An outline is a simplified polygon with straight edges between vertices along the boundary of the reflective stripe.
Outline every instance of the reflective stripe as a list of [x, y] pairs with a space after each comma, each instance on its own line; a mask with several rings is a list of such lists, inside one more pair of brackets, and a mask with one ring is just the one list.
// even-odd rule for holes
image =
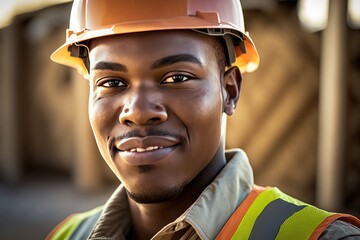
[[[73, 220], [74, 215], [70, 215], [56, 226], [46, 237], [45, 239], [48, 240], [55, 240], [68, 239], [69, 237], [73, 231], [71, 228], [72, 228], [72, 223], [69, 223], [73, 221], [72, 218]], [[77, 226], [77, 225], [73, 227], [76, 228]]]
[[[320, 223], [324, 221], [328, 217], [334, 214], [316, 208], [312, 206], [308, 206], [296, 213], [286, 220], [281, 227], [279, 232], [275, 240], [281, 240], [294, 239], [294, 234], [296, 233], [296, 239], [309, 239], [312, 234]], [[296, 232], [293, 231], [296, 229]]]
[[[294, 239], [294, 235], [298, 239], [308, 239], [318, 226], [322, 222], [329, 216], [333, 215], [333, 213], [329, 213], [304, 203], [283, 193], [276, 188], [268, 188], [260, 193], [245, 213], [234, 234], [231, 239], [234, 240], [259, 239]], [[290, 211], [286, 218], [286, 213], [283, 213], [283, 216], [278, 216], [281, 208], [288, 208], [285, 212]], [[272, 226], [276, 229], [271, 229]], [[281, 205], [283, 206], [277, 206], [277, 204]]]
[[231, 239], [237, 229], [239, 224], [242, 220], [245, 214], [249, 208], [253, 203], [259, 194], [264, 191], [264, 188], [256, 185], [253, 188], [253, 189], [239, 206], [232, 215], [221, 230], [215, 240]]
[[[346, 214], [342, 214], [327, 212], [305, 203], [289, 196], [283, 193], [276, 188], [263, 188], [255, 186], [253, 190], [248, 196], [240, 205], [226, 223], [216, 238], [217, 240], [230, 239], [234, 240], [257, 239], [267, 239], [286, 240], [290, 239], [303, 240], [316, 240], [332, 222], [338, 219], [352, 224], [356, 226], [360, 227], [360, 220], [353, 216]], [[286, 208], [290, 213], [283, 213], [281, 208]]]
[[102, 212], [100, 208], [99, 211], [96, 213], [89, 216], [82, 221], [71, 235], [70, 240], [76, 240], [83, 239], [87, 239], [98, 220], [99, 219]]
[[285, 201], [281, 199], [276, 199], [267, 205], [259, 216], [256, 220], [250, 235], [249, 240], [268, 239], [275, 239], [283, 223], [290, 217], [295, 213], [299, 211], [306, 206], [298, 206], [294, 204]]
[[53, 232], [45, 239], [54, 240], [66, 240], [71, 239], [72, 234], [74, 233], [81, 223], [83, 221], [92, 215], [96, 214], [100, 211], [101, 212], [103, 207], [101, 206], [94, 209], [84, 213], [76, 214], [70, 216], [59, 225], [61, 226], [56, 227], [56, 228], [55, 232]]
[[267, 205], [274, 200], [279, 198], [279, 194], [275, 191], [276, 189], [267, 189], [259, 194], [253, 203], [245, 214], [244, 217], [239, 225], [232, 238], [232, 239], [241, 240], [245, 240], [249, 239], [250, 234], [256, 220], [266, 206]]

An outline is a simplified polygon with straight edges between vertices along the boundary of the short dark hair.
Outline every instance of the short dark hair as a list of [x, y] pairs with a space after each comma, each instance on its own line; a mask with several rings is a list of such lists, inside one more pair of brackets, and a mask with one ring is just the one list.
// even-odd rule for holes
[[211, 42], [212, 47], [214, 48], [215, 54], [220, 72], [220, 74], [224, 74], [227, 64], [225, 48], [225, 42], [223, 38], [221, 37], [212, 37], [213, 40]]

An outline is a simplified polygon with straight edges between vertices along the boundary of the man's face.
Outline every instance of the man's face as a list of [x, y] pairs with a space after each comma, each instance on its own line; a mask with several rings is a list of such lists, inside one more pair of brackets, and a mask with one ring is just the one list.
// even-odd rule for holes
[[222, 151], [219, 147], [220, 140], [221, 119], [223, 111], [222, 78], [211, 42], [208, 36], [189, 31], [162, 31], [119, 35], [93, 40], [91, 44], [90, 57], [90, 84], [89, 115], [92, 128], [100, 151], [109, 166], [124, 185], [131, 197], [140, 202], [156, 202], [174, 197], [205, 168], [217, 152]]

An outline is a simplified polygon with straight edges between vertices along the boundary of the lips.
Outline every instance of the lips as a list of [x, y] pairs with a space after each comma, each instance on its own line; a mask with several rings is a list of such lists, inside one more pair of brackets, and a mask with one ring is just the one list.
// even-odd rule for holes
[[177, 138], [169, 136], [150, 136], [146, 137], [142, 137], [144, 138], [137, 137], [127, 138], [122, 140], [117, 144], [117, 148], [121, 151], [128, 151], [135, 152], [133, 151], [141, 152], [159, 149], [160, 148], [164, 148], [173, 146], [179, 143], [181, 141], [177, 139]]
[[139, 137], [134, 137], [123, 139], [116, 144], [117, 150], [118, 148], [120, 157], [127, 163], [133, 165], [146, 165], [153, 164], [166, 158], [172, 153], [181, 142], [178, 138], [170, 136], [149, 136], [141, 138]]

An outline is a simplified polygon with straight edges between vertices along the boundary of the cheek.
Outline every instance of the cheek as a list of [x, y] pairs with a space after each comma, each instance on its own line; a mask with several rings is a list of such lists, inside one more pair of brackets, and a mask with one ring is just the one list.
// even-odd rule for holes
[[[113, 124], [114, 118], [115, 113], [113, 109], [111, 109], [110, 105], [103, 101], [98, 101], [94, 102], [90, 100], [89, 103], [89, 118], [91, 127], [97, 144], [100, 152], [103, 157], [110, 167], [110, 168], [114, 170], [114, 166], [111, 166], [112, 163], [110, 153], [108, 149], [107, 142], [109, 134], [109, 130]], [[113, 115], [110, 113], [114, 113]]]
[[212, 144], [212, 145], [216, 144], [216, 148], [220, 137], [220, 133], [222, 118], [222, 97], [219, 89], [215, 88], [206, 88], [206, 87], [194, 92], [190, 93], [181, 101], [180, 106], [183, 110], [179, 112], [181, 118], [188, 130], [190, 136], [190, 140], [199, 144], [203, 143]]
[[102, 103], [97, 103], [89, 102], [89, 118], [91, 126], [97, 140], [100, 140], [106, 132], [106, 128], [107, 124], [109, 121], [109, 113], [107, 105]]
[[95, 91], [91, 92], [89, 98], [89, 106], [88, 110], [90, 122], [94, 133], [96, 138], [107, 138], [110, 130], [114, 125], [118, 123], [119, 118], [119, 106], [118, 97], [114, 96], [106, 97], [102, 97], [97, 95]]
[[189, 136], [189, 150], [186, 163], [183, 170], [188, 175], [188, 179], [192, 179], [211, 161], [218, 150], [221, 138], [222, 107], [222, 98], [218, 91], [210, 89], [201, 89], [201, 91], [191, 94], [188, 98], [184, 99], [182, 105], [187, 108], [181, 112], [181, 117], [179, 116], [186, 128]]
[[195, 93], [193, 97], [194, 101], [188, 102], [186, 105], [190, 107], [190, 111], [194, 112], [194, 117], [196, 117], [200, 118], [210, 124], [218, 119], [219, 116], [221, 116], [222, 110], [222, 98], [220, 92], [215, 89], [205, 88]]

